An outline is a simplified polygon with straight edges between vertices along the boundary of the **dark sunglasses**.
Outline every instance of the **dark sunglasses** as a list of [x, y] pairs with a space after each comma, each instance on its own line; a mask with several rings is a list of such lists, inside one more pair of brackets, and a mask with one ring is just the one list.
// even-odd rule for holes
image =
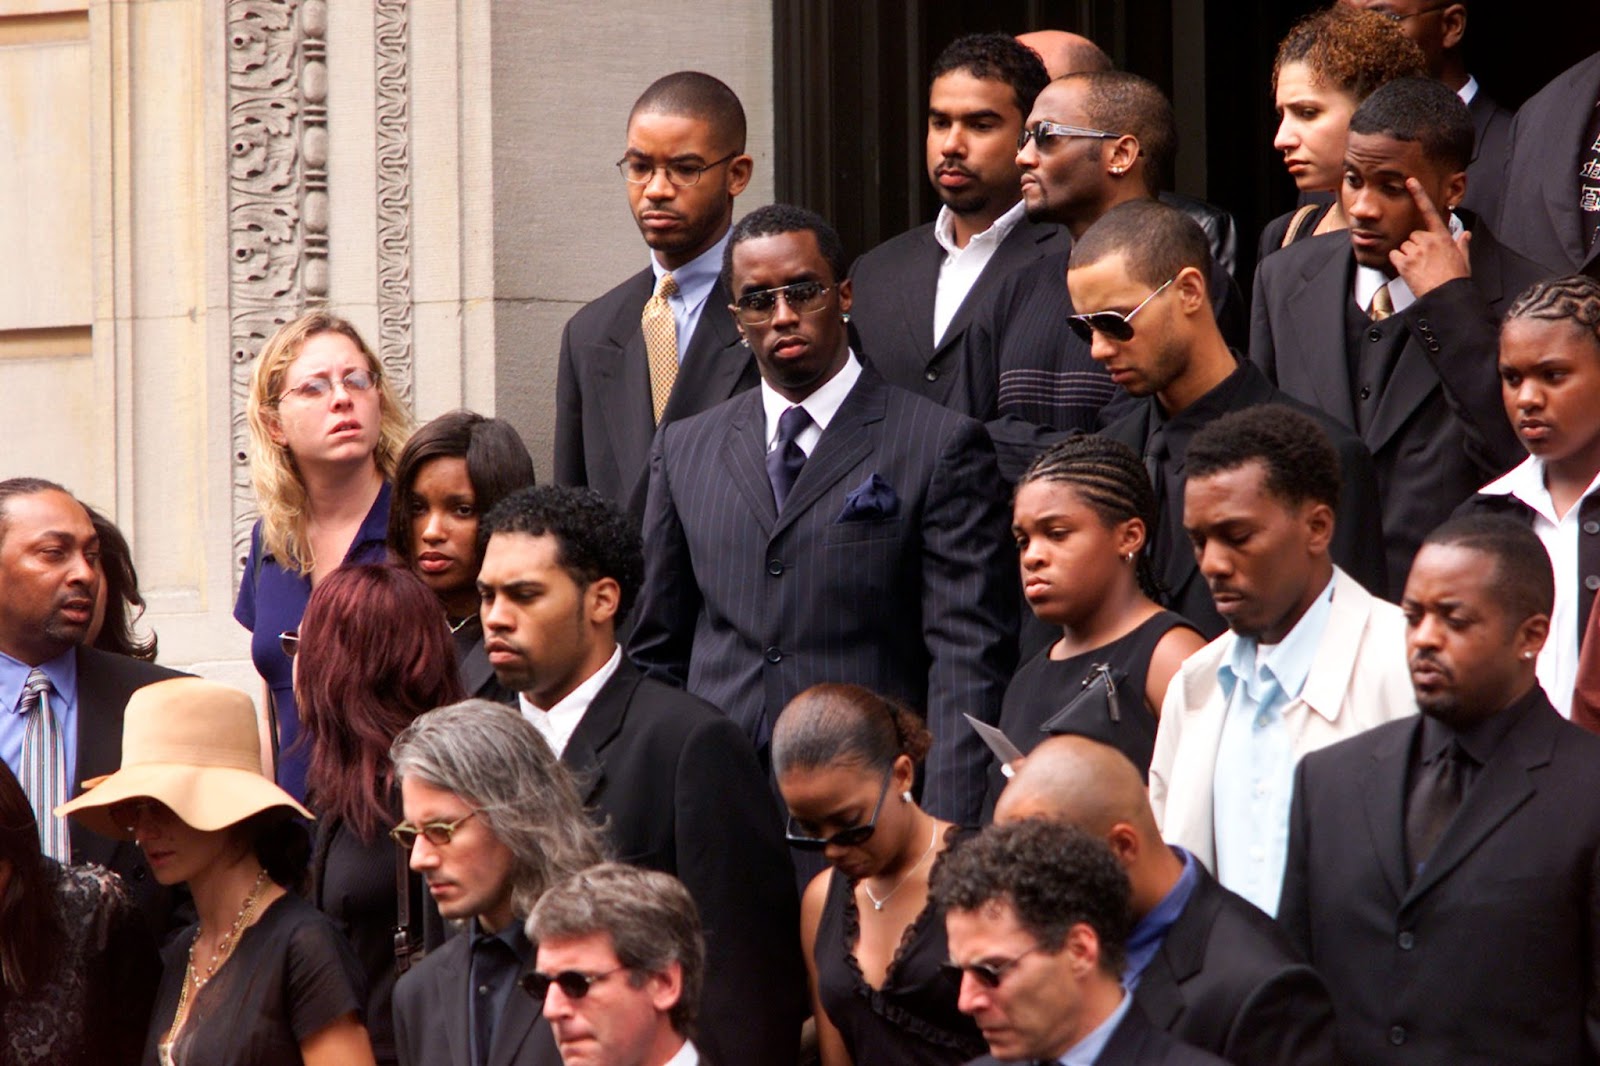
[[980, 984], [989, 989], [997, 988], [1008, 973], [1012, 971], [1026, 955], [1040, 950], [1040, 945], [1035, 945], [1009, 960], [995, 964], [987, 963], [978, 963], [960, 964], [950, 961], [940, 964], [943, 970], [958, 980], [963, 973], [971, 974]]
[[826, 304], [828, 295], [834, 288], [817, 281], [807, 280], [779, 287], [751, 292], [737, 299], [732, 306], [733, 312], [738, 321], [746, 325], [760, 325], [770, 321], [776, 312], [777, 301], [781, 297], [795, 314], [806, 315], [820, 311]]
[[281, 632], [278, 637], [283, 654], [288, 658], [293, 658], [297, 655], [299, 638], [297, 628]]
[[552, 975], [536, 971], [525, 972], [519, 979], [520, 987], [537, 1002], [544, 1002], [551, 984], [558, 986], [566, 998], [575, 1000], [585, 998], [593, 985], [610, 976], [628, 968], [620, 965], [612, 970], [594, 974], [587, 974], [580, 971], [568, 970]]
[[786, 838], [791, 847], [804, 851], [821, 851], [830, 846], [849, 847], [859, 846], [871, 838], [885, 799], [893, 771], [892, 767], [885, 776], [881, 790], [872, 814], [867, 822], [844, 829], [826, 838], [811, 837], [797, 831], [792, 815], [789, 816], [786, 828]]
[[1086, 343], [1092, 343], [1094, 332], [1099, 332], [1118, 342], [1126, 342], [1134, 337], [1134, 329], [1130, 322], [1136, 314], [1176, 280], [1175, 275], [1157, 288], [1136, 307], [1125, 315], [1115, 311], [1104, 311], [1068, 316], [1068, 324], [1075, 334]]

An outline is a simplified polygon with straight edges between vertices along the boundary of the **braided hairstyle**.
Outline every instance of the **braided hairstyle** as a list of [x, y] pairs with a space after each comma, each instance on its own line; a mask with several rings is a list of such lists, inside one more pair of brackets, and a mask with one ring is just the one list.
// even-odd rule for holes
[[1600, 346], [1600, 280], [1583, 275], [1571, 275], [1537, 281], [1518, 296], [1505, 316], [1505, 325], [1515, 319], [1526, 318], [1548, 321], [1570, 320], [1581, 330], [1590, 331]]
[[1146, 541], [1136, 560], [1135, 575], [1144, 594], [1153, 599], [1159, 598], [1161, 587], [1154, 575], [1149, 548], [1156, 526], [1158, 510], [1156, 496], [1149, 476], [1140, 457], [1130, 448], [1118, 441], [1095, 435], [1077, 435], [1050, 447], [1034, 460], [1017, 484], [1017, 488], [1036, 481], [1056, 482], [1071, 486], [1108, 528], [1135, 518], [1144, 522]]

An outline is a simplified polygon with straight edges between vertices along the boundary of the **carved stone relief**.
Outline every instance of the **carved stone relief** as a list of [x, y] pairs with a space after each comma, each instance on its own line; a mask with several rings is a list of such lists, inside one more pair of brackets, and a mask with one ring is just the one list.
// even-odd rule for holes
[[409, 0], [374, 0], [376, 79], [377, 272], [379, 332], [376, 346], [385, 374], [402, 400], [411, 401], [411, 388], [413, 308], [411, 266], [412, 239], [411, 220], [409, 28]]

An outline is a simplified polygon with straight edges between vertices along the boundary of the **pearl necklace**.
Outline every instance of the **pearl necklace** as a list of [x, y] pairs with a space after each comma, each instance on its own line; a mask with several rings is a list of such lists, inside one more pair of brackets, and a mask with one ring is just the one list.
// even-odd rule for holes
[[880, 899], [871, 890], [863, 879], [861, 887], [871, 903], [875, 912], [881, 912], [888, 902], [920, 867], [933, 851], [937, 843], [938, 835], [938, 822], [935, 818], [929, 845], [916, 862], [900, 879], [888, 893]]
[[188, 956], [188, 970], [197, 992], [213, 977], [217, 969], [231, 954], [245, 925], [253, 914], [256, 905], [259, 901], [267, 878], [266, 869], [261, 869], [236, 918], [228, 931], [219, 942], [206, 968], [204, 977], [200, 976], [194, 965], [194, 948], [200, 937], [198, 930], [189, 947]]

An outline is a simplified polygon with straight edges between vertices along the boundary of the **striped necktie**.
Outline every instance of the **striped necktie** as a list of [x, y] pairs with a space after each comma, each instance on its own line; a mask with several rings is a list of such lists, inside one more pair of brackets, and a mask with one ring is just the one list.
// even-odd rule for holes
[[669, 272], [662, 275], [655, 293], [647, 302], [642, 312], [641, 327], [645, 342], [651, 383], [653, 416], [658, 425], [679, 371], [678, 341], [675, 319], [668, 300], [679, 291], [676, 281]]
[[49, 698], [51, 683], [41, 668], [34, 668], [27, 678], [17, 711], [25, 720], [20, 779], [36, 818], [44, 854], [62, 863], [70, 862], [71, 852], [66, 820], [54, 814], [54, 809], [68, 800], [68, 789], [65, 746], [58, 723], [51, 709]]

